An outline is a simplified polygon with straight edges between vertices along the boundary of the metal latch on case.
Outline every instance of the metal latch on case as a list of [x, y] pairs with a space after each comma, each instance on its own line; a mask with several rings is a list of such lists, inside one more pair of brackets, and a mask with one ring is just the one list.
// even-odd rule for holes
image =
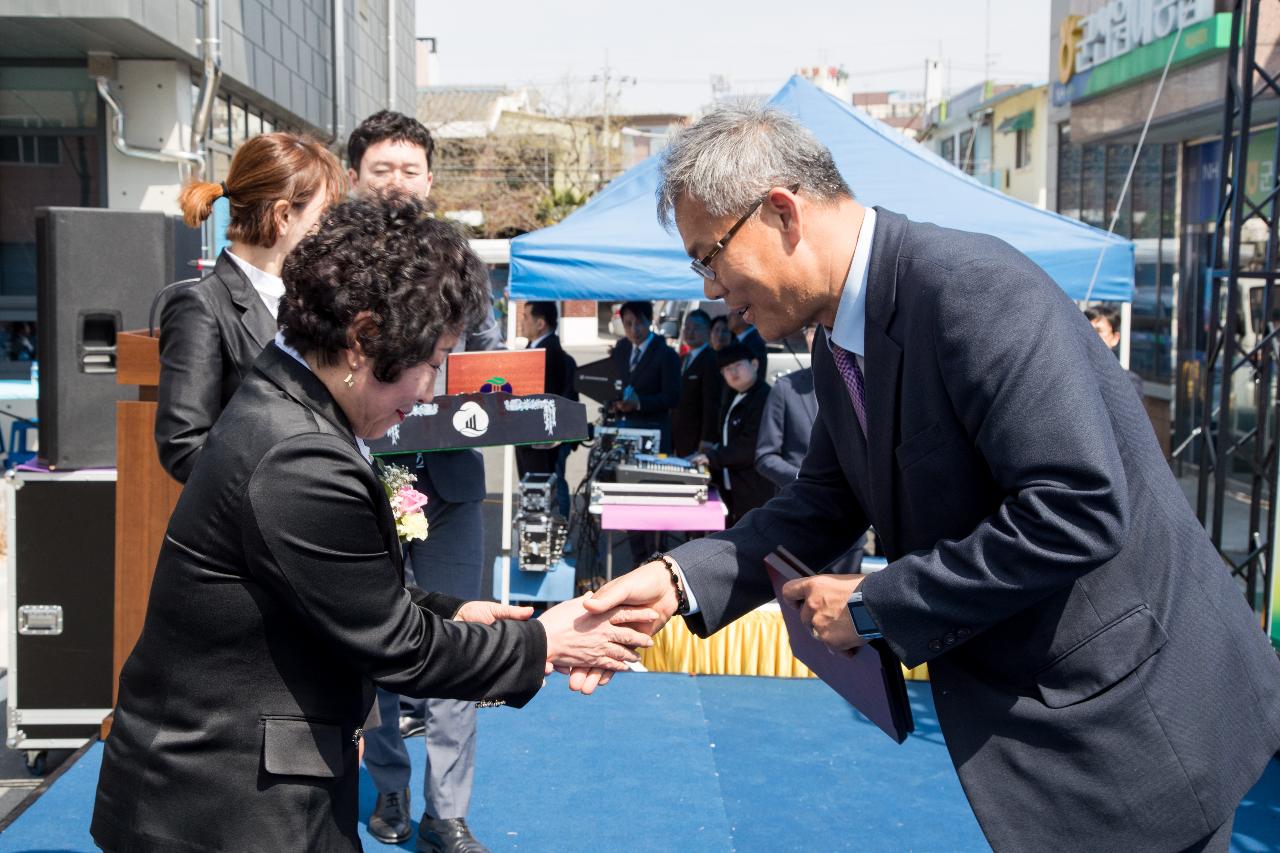
[[18, 634], [23, 635], [58, 635], [62, 633], [64, 620], [63, 609], [60, 605], [25, 605], [18, 608]]

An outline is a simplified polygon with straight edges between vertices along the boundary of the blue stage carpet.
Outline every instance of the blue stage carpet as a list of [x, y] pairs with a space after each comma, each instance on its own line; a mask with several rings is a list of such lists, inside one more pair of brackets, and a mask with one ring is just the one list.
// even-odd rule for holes
[[[471, 820], [476, 835], [495, 851], [797, 851], [856, 850], [860, 853], [927, 851], [950, 853], [988, 850], [949, 763], [926, 683], [909, 683], [918, 731], [900, 748], [862, 719], [825, 686], [812, 680], [625, 674], [592, 698], [570, 694], [559, 676], [524, 710], [496, 709], [481, 712], [479, 759]], [[94, 851], [87, 830], [102, 749], [95, 745], [0, 837], [1, 851]], [[1280, 851], [1280, 762], [1274, 762], [1238, 811], [1232, 850], [1241, 853]], [[409, 740], [414, 765], [414, 810], [421, 812], [422, 738]], [[362, 822], [371, 812], [375, 795], [365, 776], [362, 788]], [[366, 835], [366, 850], [387, 849]]]

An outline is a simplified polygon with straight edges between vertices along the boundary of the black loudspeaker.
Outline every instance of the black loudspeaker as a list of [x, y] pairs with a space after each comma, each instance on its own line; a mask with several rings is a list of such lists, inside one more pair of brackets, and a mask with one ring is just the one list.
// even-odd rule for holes
[[146, 328], [151, 298], [165, 283], [193, 275], [189, 262], [200, 254], [199, 232], [163, 213], [79, 208], [46, 207], [36, 209], [37, 294], [37, 354], [39, 362], [39, 459], [51, 469], [115, 467], [115, 401], [128, 398], [131, 388], [116, 385], [116, 333]]

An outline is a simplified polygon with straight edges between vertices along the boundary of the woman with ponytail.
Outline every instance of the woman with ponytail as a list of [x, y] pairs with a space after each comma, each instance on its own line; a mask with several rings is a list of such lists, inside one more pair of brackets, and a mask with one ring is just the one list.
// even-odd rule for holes
[[160, 332], [161, 373], [155, 435], [161, 463], [174, 478], [185, 483], [195, 465], [209, 431], [260, 353], [276, 334], [276, 309], [284, 288], [280, 275], [285, 258], [306, 234], [314, 230], [325, 210], [346, 194], [345, 176], [336, 158], [319, 143], [294, 133], [279, 132], [255, 136], [237, 148], [225, 181], [218, 183], [191, 181], [184, 188], [179, 199], [187, 226], [195, 227], [209, 217], [215, 200], [224, 196], [230, 202], [229, 246], [221, 253], [211, 273], [193, 285], [175, 290], [163, 307]]

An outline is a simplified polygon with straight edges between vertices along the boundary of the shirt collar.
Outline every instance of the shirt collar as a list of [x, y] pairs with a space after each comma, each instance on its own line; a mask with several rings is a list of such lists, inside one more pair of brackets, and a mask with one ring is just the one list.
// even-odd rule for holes
[[638, 352], [642, 355], [655, 336], [651, 330], [643, 343], [637, 348]]
[[837, 310], [833, 326], [828, 335], [830, 341], [848, 351], [865, 356], [865, 338], [866, 298], [870, 256], [872, 248], [877, 213], [872, 207], [865, 207], [863, 220], [858, 235], [855, 250]]
[[240, 258], [227, 249], [226, 253], [242, 271], [267, 308], [272, 317], [276, 317], [280, 298], [284, 295], [285, 288], [281, 277], [269, 273]]
[[750, 325], [739, 334], [736, 337], [737, 341], [741, 343], [745, 338], [747, 336], [756, 330], [754, 325]]
[[709, 344], [703, 344], [695, 349], [691, 350], [686, 354], [686, 358], [691, 362], [699, 356], [703, 350], [705, 350]]
[[542, 335], [531, 342], [530, 348], [538, 348], [539, 345], [554, 333], [549, 331]]
[[[273, 342], [282, 351], [294, 359], [310, 372], [314, 373], [309, 363], [302, 357], [300, 353], [285, 342], [283, 330], [277, 332]], [[374, 461], [371, 451], [365, 442], [358, 436], [354, 436], [357, 448], [368, 463], [372, 465]]]

